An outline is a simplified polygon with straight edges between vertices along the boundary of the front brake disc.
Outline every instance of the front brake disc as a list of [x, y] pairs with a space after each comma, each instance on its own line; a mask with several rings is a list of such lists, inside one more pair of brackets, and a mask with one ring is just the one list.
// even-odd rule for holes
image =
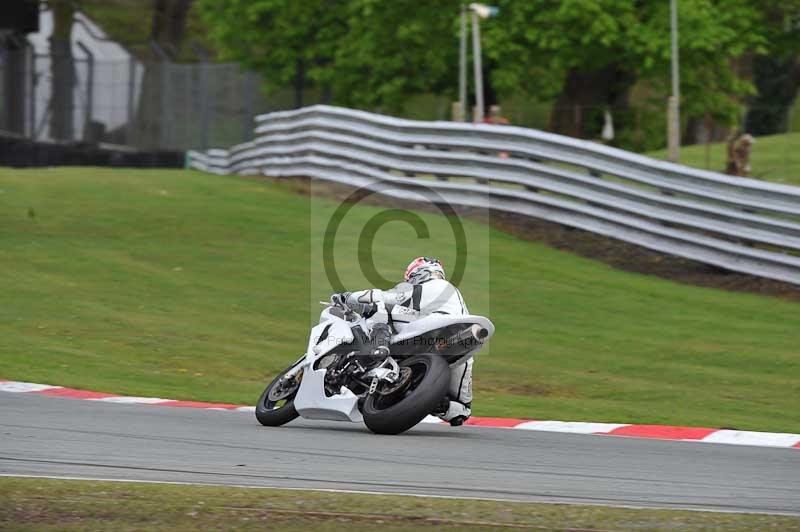
[[280, 400], [285, 399], [295, 392], [299, 386], [299, 379], [302, 374], [302, 370], [300, 371], [293, 381], [286, 381], [285, 379], [281, 379], [275, 387], [269, 390], [268, 395], [268, 399], [271, 401], [276, 402]]

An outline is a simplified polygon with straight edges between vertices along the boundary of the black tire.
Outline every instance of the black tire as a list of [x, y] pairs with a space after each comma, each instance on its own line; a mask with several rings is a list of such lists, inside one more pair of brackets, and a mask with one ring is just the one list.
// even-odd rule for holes
[[[412, 368], [412, 376], [409, 385], [390, 395], [382, 395], [377, 391], [367, 396], [362, 409], [365, 424], [374, 433], [392, 435], [401, 433], [413, 427], [439, 407], [448, 390], [450, 376], [449, 367], [443, 357], [435, 355], [417, 355], [401, 361], [398, 366]], [[420, 375], [424, 368], [424, 374]]]
[[299, 382], [285, 399], [285, 403], [279, 406], [277, 401], [272, 401], [269, 396], [272, 389], [277, 386], [285, 373], [295, 366], [291, 366], [282, 372], [269, 384], [261, 395], [256, 406], [255, 416], [261, 425], [268, 426], [280, 426], [293, 420], [299, 416], [294, 406], [294, 398], [299, 387]]

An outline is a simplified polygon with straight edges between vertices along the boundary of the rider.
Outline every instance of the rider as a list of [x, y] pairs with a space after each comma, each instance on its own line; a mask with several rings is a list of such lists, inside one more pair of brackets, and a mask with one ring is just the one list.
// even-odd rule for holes
[[[384, 357], [389, 355], [390, 336], [405, 324], [431, 314], [468, 314], [461, 292], [446, 279], [443, 264], [436, 258], [418, 257], [409, 264], [404, 275], [405, 281], [388, 290], [372, 289], [336, 294], [330, 297], [333, 304], [345, 304], [352, 310], [367, 318], [371, 327], [370, 340], [374, 346], [373, 355]], [[449, 404], [443, 406], [437, 416], [455, 426], [463, 424], [471, 415], [473, 359], [469, 359], [451, 368]]]

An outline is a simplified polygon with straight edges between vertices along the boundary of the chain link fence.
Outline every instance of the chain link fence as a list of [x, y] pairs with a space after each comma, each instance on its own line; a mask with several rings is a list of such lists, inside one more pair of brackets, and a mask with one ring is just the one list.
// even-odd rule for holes
[[0, 57], [0, 129], [37, 141], [108, 143], [144, 149], [180, 150], [233, 144], [249, 140], [252, 135], [253, 117], [257, 114], [291, 107], [291, 95], [280, 93], [268, 99], [261, 92], [262, 79], [232, 63], [199, 63], [145, 62], [135, 60], [104, 60], [91, 57], [62, 57], [34, 54], [29, 47], [13, 50], [4, 50]]

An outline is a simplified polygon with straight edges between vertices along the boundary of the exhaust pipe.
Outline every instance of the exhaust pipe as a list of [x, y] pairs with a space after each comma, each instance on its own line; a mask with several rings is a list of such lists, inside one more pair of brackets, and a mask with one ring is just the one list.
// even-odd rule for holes
[[488, 337], [489, 331], [485, 328], [477, 324], [473, 324], [470, 328], [464, 330], [452, 336], [446, 340], [446, 344], [448, 347], [462, 341], [471, 340], [481, 343]]
[[482, 342], [489, 336], [489, 331], [485, 328], [479, 325], [475, 324], [470, 329], [474, 338], [478, 341]]

